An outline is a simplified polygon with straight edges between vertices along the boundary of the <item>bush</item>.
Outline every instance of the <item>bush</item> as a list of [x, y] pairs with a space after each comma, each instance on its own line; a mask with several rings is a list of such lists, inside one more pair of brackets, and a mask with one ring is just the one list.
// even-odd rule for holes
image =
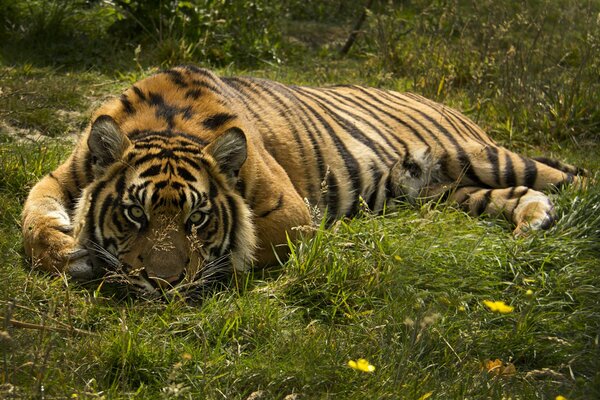
[[160, 0], [141, 1], [129, 0], [113, 0], [119, 18], [111, 27], [109, 31], [114, 37], [134, 39], [150, 46], [153, 52], [168, 65], [189, 61], [206, 61], [217, 64], [224, 64], [234, 62], [242, 64], [254, 64], [258, 60], [270, 61], [277, 60], [277, 53], [280, 42], [280, 27], [282, 8], [281, 3], [264, 0], [248, 1], [204, 0], [165, 2]]

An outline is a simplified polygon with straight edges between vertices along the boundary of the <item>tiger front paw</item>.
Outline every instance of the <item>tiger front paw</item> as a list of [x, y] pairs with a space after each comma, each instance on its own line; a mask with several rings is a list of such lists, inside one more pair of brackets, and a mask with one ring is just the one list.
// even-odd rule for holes
[[38, 218], [32, 221], [25, 220], [23, 226], [23, 232], [25, 252], [31, 259], [33, 268], [39, 269], [53, 273], [60, 273], [66, 270], [69, 261], [73, 259], [73, 254], [81, 255], [81, 249], [76, 240], [71, 234], [72, 230], [71, 226], [67, 224], [57, 224], [56, 219], [50, 218]]

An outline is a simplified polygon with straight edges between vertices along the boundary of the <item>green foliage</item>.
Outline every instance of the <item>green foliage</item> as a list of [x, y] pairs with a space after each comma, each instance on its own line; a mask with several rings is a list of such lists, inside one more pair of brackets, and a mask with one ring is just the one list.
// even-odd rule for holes
[[372, 14], [363, 47], [376, 68], [381, 68], [407, 80], [409, 88], [441, 101], [456, 94], [466, 94], [474, 118], [484, 120], [489, 113], [499, 123], [491, 124], [505, 142], [540, 142], [552, 139], [597, 140], [600, 126], [600, 112], [597, 105], [600, 100], [600, 26], [599, 22], [600, 2], [582, 2], [573, 0], [514, 2], [510, 5], [492, 0], [476, 1], [447, 0], [443, 1], [413, 1], [404, 6], [391, 2], [385, 10]]
[[280, 27], [282, 8], [281, 3], [264, 0], [252, 1], [214, 1], [204, 0], [169, 2], [160, 0], [144, 1], [116, 0], [114, 4], [118, 13], [118, 19], [109, 30], [110, 34], [120, 37], [141, 38], [147, 46], [156, 47], [158, 58], [168, 65], [198, 60], [219, 64], [235, 61], [242, 64], [252, 64], [259, 60], [266, 61], [277, 61], [277, 52], [280, 40]]
[[108, 59], [109, 54], [104, 53], [109, 48], [105, 42], [104, 32], [111, 19], [110, 14], [105, 12], [105, 9], [85, 0], [39, 0], [10, 2], [10, 6], [3, 6], [10, 1], [0, 0], [0, 8], [7, 7], [9, 12], [5, 15], [2, 33], [5, 39], [0, 47], [3, 57], [20, 61], [41, 63], [47, 65], [67, 64], [90, 67], [93, 63], [103, 59]]

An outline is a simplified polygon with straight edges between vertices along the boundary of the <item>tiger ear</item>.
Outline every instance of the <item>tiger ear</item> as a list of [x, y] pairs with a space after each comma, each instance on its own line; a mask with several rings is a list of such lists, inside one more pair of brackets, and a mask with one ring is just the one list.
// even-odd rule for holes
[[241, 129], [235, 127], [228, 130], [218, 137], [204, 149], [204, 152], [211, 155], [217, 163], [222, 172], [229, 176], [236, 176], [239, 171], [246, 160], [247, 156], [247, 143], [245, 135]]
[[128, 138], [120, 131], [119, 127], [114, 119], [107, 115], [101, 115], [93, 122], [89, 136], [87, 141], [88, 147], [92, 156], [92, 163], [100, 167], [107, 167], [120, 159], [125, 151], [131, 144]]

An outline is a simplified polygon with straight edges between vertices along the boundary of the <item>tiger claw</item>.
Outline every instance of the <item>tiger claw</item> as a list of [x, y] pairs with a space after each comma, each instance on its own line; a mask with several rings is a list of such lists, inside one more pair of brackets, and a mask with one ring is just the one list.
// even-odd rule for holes
[[69, 224], [70, 225], [59, 225], [54, 228], [60, 232], [67, 234], [71, 234], [73, 231], [73, 226]]

